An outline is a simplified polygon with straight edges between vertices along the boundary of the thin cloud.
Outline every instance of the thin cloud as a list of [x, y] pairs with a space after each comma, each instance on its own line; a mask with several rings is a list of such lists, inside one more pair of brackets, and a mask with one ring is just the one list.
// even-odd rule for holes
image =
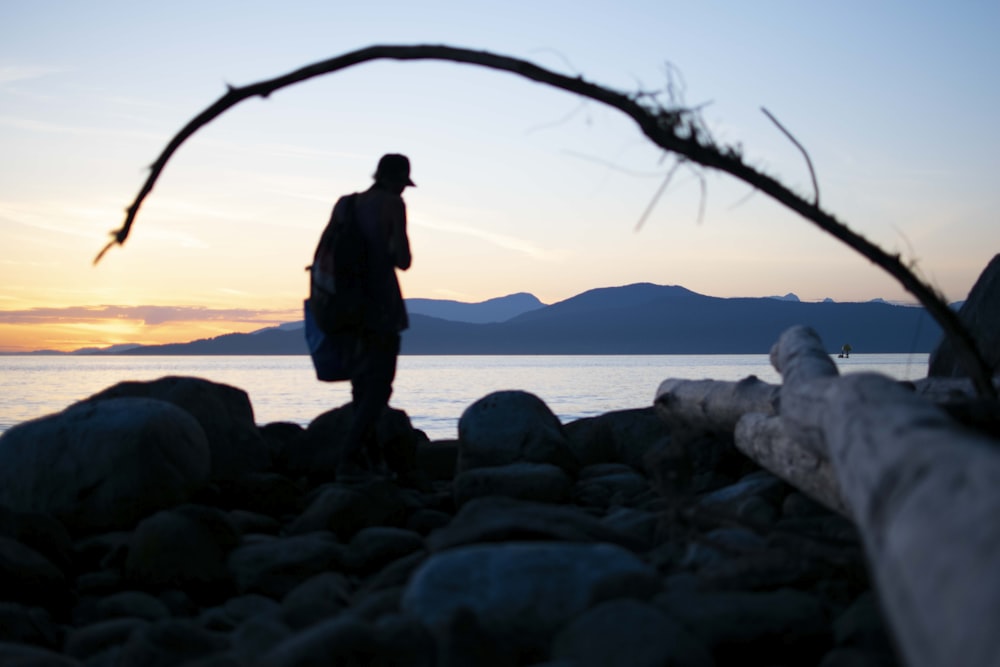
[[192, 306], [123, 306], [101, 305], [97, 306], [79, 306], [59, 308], [34, 308], [18, 310], [0, 310], [0, 323], [20, 325], [105, 323], [112, 320], [140, 321], [145, 325], [153, 326], [168, 323], [217, 321], [258, 323], [263, 325], [284, 323], [288, 318], [288, 311], [237, 309], [216, 309]]
[[569, 253], [565, 250], [557, 250], [541, 248], [529, 240], [497, 233], [461, 224], [441, 222], [413, 221], [414, 225], [430, 229], [470, 236], [487, 242], [501, 248], [521, 253], [538, 260], [552, 262], [563, 261]]
[[62, 69], [44, 66], [30, 65], [0, 65], [0, 85], [16, 82], [32, 80], [46, 76], [50, 74], [62, 72]]

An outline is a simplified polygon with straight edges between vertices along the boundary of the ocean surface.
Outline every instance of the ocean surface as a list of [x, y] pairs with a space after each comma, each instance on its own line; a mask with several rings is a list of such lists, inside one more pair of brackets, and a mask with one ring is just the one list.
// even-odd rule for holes
[[[778, 385], [780, 378], [765, 355], [464, 356], [407, 356], [400, 357], [391, 406], [406, 411], [415, 427], [424, 430], [432, 440], [456, 439], [458, 418], [468, 406], [491, 392], [509, 389], [527, 390], [542, 398], [563, 423], [616, 410], [650, 406], [660, 383], [667, 378], [738, 380], [750, 375]], [[248, 393], [258, 425], [284, 420], [305, 426], [321, 413], [351, 401], [348, 382], [328, 383], [317, 382], [308, 356], [0, 356], [0, 433], [18, 423], [56, 412], [105, 388], [124, 380], [150, 380], [169, 375], [195, 376], [241, 388]], [[842, 372], [875, 371], [897, 379], [918, 379], [926, 375], [928, 354], [856, 354], [847, 359], [832, 357]]]

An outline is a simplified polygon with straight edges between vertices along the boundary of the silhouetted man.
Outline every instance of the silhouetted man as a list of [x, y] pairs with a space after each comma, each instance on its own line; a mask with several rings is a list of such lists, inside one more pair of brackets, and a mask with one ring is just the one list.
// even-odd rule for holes
[[[368, 272], [365, 288], [366, 305], [360, 339], [359, 360], [352, 374], [353, 419], [336, 477], [346, 479], [364, 474], [366, 470], [384, 470], [385, 462], [376, 434], [376, 425], [391, 396], [400, 344], [400, 332], [408, 327], [408, 317], [396, 274], [396, 268], [407, 270], [411, 263], [405, 204], [401, 196], [406, 187], [415, 185], [410, 178], [410, 164], [408, 158], [399, 154], [386, 154], [379, 160], [372, 187], [357, 195], [354, 213], [367, 242]], [[347, 214], [350, 208], [342, 196], [334, 207], [333, 218]]]

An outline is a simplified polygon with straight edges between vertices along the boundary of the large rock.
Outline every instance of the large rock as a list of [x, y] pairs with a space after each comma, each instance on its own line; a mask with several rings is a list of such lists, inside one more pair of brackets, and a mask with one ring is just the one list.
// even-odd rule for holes
[[206, 433], [189, 413], [165, 401], [145, 398], [124, 398], [74, 404], [65, 411], [15, 426], [0, 436], [0, 504], [18, 511], [37, 511], [54, 515], [77, 532], [131, 527], [136, 521], [152, 512], [182, 503], [208, 480], [211, 461]]
[[481, 467], [504, 465], [521, 461], [556, 465], [573, 474], [579, 465], [570, 447], [561, 423], [541, 399], [526, 391], [512, 390], [491, 393], [466, 408], [459, 420], [459, 451], [457, 468], [459, 472]]
[[571, 619], [595, 604], [610, 599], [648, 595], [656, 591], [659, 580], [656, 572], [630, 552], [609, 544], [536, 543], [469, 546], [433, 555], [413, 574], [402, 599], [403, 611], [414, 614], [431, 628], [440, 631], [447, 628], [457, 614], [471, 612], [480, 625], [501, 643], [528, 648], [547, 645], [553, 634]]
[[344, 556], [344, 546], [336, 542], [329, 533], [317, 533], [277, 538], [243, 544], [231, 552], [228, 559], [228, 565], [240, 593], [257, 593], [276, 599], [281, 599], [298, 585], [315, 575], [341, 566]]
[[66, 576], [42, 555], [30, 548], [7, 538], [0, 537], [0, 600], [50, 607], [63, 603], [67, 597]]
[[226, 556], [239, 544], [240, 536], [232, 520], [223, 512], [215, 508], [195, 505], [186, 505], [174, 509], [162, 511], [142, 521], [131, 535], [125, 569], [128, 579], [143, 586], [160, 587], [191, 588], [199, 593], [224, 586], [230, 580]]
[[[973, 287], [957, 315], [973, 336], [985, 361], [994, 375], [1000, 374], [1000, 255], [996, 255], [990, 262]], [[928, 376], [944, 377], [968, 377], [968, 371], [961, 366], [949, 341], [945, 338], [932, 353], [929, 360]]]
[[642, 550], [647, 545], [630, 534], [621, 532], [597, 518], [573, 507], [517, 500], [496, 495], [472, 500], [466, 503], [450, 523], [431, 533], [427, 540], [428, 547], [433, 551], [440, 551], [458, 546], [484, 542], [519, 541], [533, 540], [579, 542], [604, 542], [635, 550]]
[[655, 599], [655, 604], [669, 615], [684, 624], [710, 647], [718, 664], [740, 664], [749, 654], [764, 664], [815, 664], [832, 643], [829, 621], [822, 603], [818, 598], [798, 590], [780, 589], [766, 592], [715, 592], [681, 591], [664, 593]]
[[304, 512], [287, 527], [290, 534], [300, 534], [323, 530], [333, 531], [340, 539], [347, 541], [362, 528], [381, 525], [400, 526], [405, 520], [408, 510], [403, 494], [394, 483], [384, 480], [377, 479], [363, 485], [350, 488], [333, 484], [319, 490]]
[[711, 655], [703, 643], [676, 621], [654, 607], [634, 600], [622, 599], [607, 602], [588, 611], [575, 620], [557, 636], [553, 644], [553, 657], [569, 660], [580, 667], [660, 667], [667, 665], [682, 667], [711, 667], [715, 664]]
[[506, 465], [472, 469], [459, 474], [454, 480], [453, 491], [456, 506], [461, 506], [471, 499], [489, 496], [502, 496], [531, 501], [558, 503], [568, 502], [572, 494], [573, 480], [560, 468], [551, 464], [519, 462]]
[[[353, 419], [353, 404], [347, 404], [321, 414], [311, 422], [302, 437], [286, 442], [283, 451], [283, 462], [289, 474], [306, 475], [318, 479], [334, 479], [337, 465], [341, 460], [343, 447]], [[411, 470], [417, 466], [417, 447], [426, 441], [426, 434], [413, 428], [406, 411], [386, 407], [376, 422], [376, 437], [385, 457], [387, 464], [399, 472]]]
[[268, 444], [255, 424], [252, 406], [245, 391], [231, 386], [193, 377], [168, 376], [153, 381], [143, 382], [131, 381], [119, 383], [88, 398], [86, 402], [102, 401], [111, 398], [131, 397], [152, 398], [169, 402], [191, 414], [200, 424], [206, 435], [211, 449], [212, 465], [211, 474], [213, 479], [231, 479], [250, 472], [266, 469], [271, 461]]
[[635, 409], [616, 411], [573, 421], [565, 426], [570, 446], [582, 466], [604, 463], [624, 463], [639, 471], [644, 470], [644, 458], [649, 451], [670, 439], [670, 428], [656, 413], [653, 407]]

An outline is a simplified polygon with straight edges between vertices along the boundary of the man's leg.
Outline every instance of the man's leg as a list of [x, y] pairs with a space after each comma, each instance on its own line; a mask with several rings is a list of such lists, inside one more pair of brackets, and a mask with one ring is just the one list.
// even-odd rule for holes
[[381, 459], [381, 452], [377, 439], [376, 428], [378, 420], [391, 395], [401, 337], [396, 333], [381, 333], [369, 332], [363, 344], [362, 360], [358, 370], [352, 378], [353, 414], [352, 423], [344, 450], [344, 461], [360, 465], [364, 460], [365, 448]]

